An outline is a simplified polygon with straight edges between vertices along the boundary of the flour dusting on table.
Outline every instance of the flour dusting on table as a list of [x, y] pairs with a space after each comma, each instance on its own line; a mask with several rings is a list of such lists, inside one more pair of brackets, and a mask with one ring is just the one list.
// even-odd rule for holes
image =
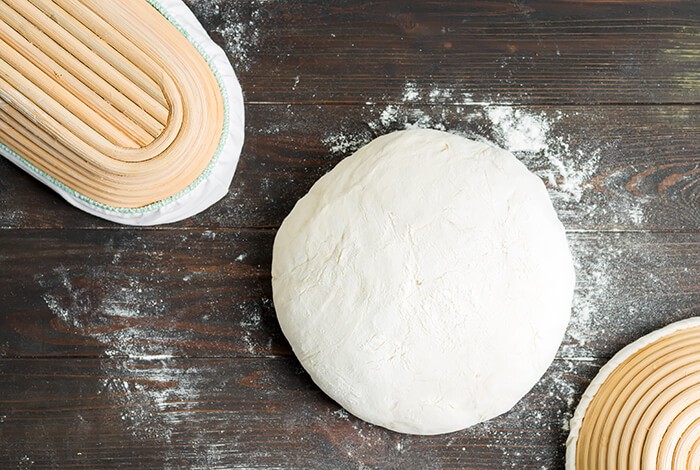
[[135, 358], [166, 355], [172, 353], [161, 346], [171, 341], [171, 335], [163, 336], [162, 329], [153, 325], [152, 329], [140, 327], [136, 328], [139, 318], [145, 316], [154, 318], [163, 313], [164, 301], [153, 287], [144, 287], [139, 280], [125, 276], [115, 279], [105, 267], [95, 267], [78, 276], [74, 276], [67, 267], [57, 267], [52, 272], [35, 276], [36, 282], [46, 290], [43, 296], [44, 301], [51, 311], [71, 330], [91, 337], [99, 343], [108, 345], [105, 353], [109, 356], [123, 356]]
[[[35, 280], [44, 289], [43, 300], [60, 321], [55, 328], [90, 338], [98, 345], [106, 345], [105, 353], [108, 357], [100, 362], [104, 378], [100, 379], [100, 392], [109, 393], [110, 400], [117, 401], [116, 412], [126, 428], [136, 437], [150, 437], [169, 441], [173, 426], [180, 418], [180, 414], [171, 412], [172, 408], [182, 407], [182, 403], [195, 402], [200, 393], [198, 371], [183, 369], [172, 362], [175, 351], [171, 349], [174, 340], [186, 341], [190, 339], [188, 333], [176, 332], [158, 324], [159, 318], [164, 312], [164, 302], [157, 289], [147, 287], [141, 282], [126, 275], [117, 275], [102, 265], [73, 271], [65, 267], [57, 267], [51, 272], [36, 275]], [[148, 318], [148, 328], [143, 325], [143, 318]]]
[[[225, 388], [229, 377], [211, 377], [217, 369], [209, 366], [210, 359], [194, 360], [180, 359], [201, 337], [203, 331], [179, 316], [178, 301], [165, 295], [165, 287], [181, 282], [183, 294], [191, 288], [199, 293], [196, 305], [203, 310], [201, 325], [215, 324], [216, 317], [237, 318], [237, 325], [228, 325], [241, 333], [237, 346], [241, 353], [257, 357], [272, 349], [272, 339], [264, 333], [263, 318], [272, 307], [262, 288], [250, 293], [251, 299], [238, 305], [239, 311], [217, 311], [219, 291], [207, 287], [208, 281], [220, 282], [225, 273], [213, 273], [205, 268], [179, 271], [178, 265], [162, 269], [169, 261], [165, 248], [172, 245], [173, 251], [188, 249], [193, 238], [200, 244], [235, 244], [235, 236], [217, 231], [203, 230], [183, 234], [174, 231], [169, 245], [156, 242], [145, 232], [124, 232], [107, 241], [102, 250], [90, 264], [69, 263], [35, 275], [34, 281], [46, 306], [54, 316], [50, 326], [59, 334], [80, 336], [82, 343], [105, 355], [100, 359], [97, 389], [113, 405], [110, 409], [115, 421], [136, 438], [151, 439], [164, 443], [176, 441], [178, 430], [190, 425], [199, 414], [191, 412], [201, 404], [201, 397], [212, 392], [212, 384]], [[191, 468], [213, 468], [230, 450], [231, 445], [222, 449], [211, 434], [218, 431], [217, 426], [227, 427], [227, 420], [209, 421], [206, 427], [193, 429], [192, 459], [198, 463]], [[251, 254], [243, 250], [231, 253], [230, 260], [235, 269], [250, 269], [244, 266]], [[178, 458], [178, 452], [172, 452], [173, 460]], [[174, 460], [173, 469], [182, 462]], [[221, 240], [230, 235], [233, 240]]]
[[255, 0], [231, 5], [222, 0], [187, 0], [187, 4], [203, 24], [214, 25], [214, 29], [210, 32], [216, 41], [219, 35], [225, 43], [220, 44], [225, 50], [236, 72], [247, 72], [255, 62], [261, 51], [262, 35], [264, 31], [265, 11], [264, 6], [270, 1], [266, 0]]
[[[545, 181], [553, 198], [569, 202], [580, 202], [586, 190], [591, 189], [590, 180], [596, 173], [603, 149], [592, 145], [574, 147], [566, 136], [558, 135], [555, 128], [556, 123], [566, 116], [562, 111], [551, 114], [527, 110], [527, 108], [501, 104], [498, 100], [474, 102], [469, 94], [458, 94], [451, 90], [435, 87], [423, 94], [415, 82], [408, 81], [402, 93], [402, 104], [389, 104], [383, 107], [372, 106], [369, 111], [374, 117], [367, 120], [366, 125], [372, 132], [347, 130], [327, 133], [322, 140], [331, 153], [340, 156], [348, 155], [376, 137], [394, 130], [418, 128], [430, 128], [452, 132], [476, 140], [492, 143], [510, 151]], [[419, 102], [428, 104], [421, 108]], [[644, 216], [638, 212], [638, 219]]]

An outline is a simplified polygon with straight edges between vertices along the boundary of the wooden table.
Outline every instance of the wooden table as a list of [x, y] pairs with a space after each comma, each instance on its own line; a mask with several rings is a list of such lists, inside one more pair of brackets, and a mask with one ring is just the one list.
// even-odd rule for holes
[[[81, 213], [4, 159], [0, 166], [0, 468], [78, 467], [367, 469], [496, 468], [563, 468], [568, 422], [582, 392], [601, 365], [625, 344], [667, 323], [700, 314], [700, 5], [695, 1], [510, 1], [256, 1], [191, 0], [187, 2], [217, 42], [225, 47], [239, 75], [247, 102], [246, 143], [230, 194], [214, 208], [181, 223], [145, 229], [119, 226]], [[348, 414], [317, 389], [292, 355], [276, 322], [270, 287], [271, 248], [276, 227], [313, 182], [360, 145], [383, 133], [413, 125], [443, 128], [508, 146], [545, 180], [570, 239], [579, 275], [571, 325], [556, 360], [540, 383], [510, 413], [462, 432], [432, 437], [402, 435], [364, 423]]]

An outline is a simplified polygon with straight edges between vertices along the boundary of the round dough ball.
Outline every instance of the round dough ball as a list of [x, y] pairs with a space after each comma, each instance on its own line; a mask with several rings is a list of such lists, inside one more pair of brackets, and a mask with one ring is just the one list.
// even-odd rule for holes
[[348, 411], [366, 421], [403, 433], [436, 434], [459, 430], [506, 412], [535, 385], [553, 360], [569, 320], [574, 284], [574, 269], [563, 226], [558, 219], [542, 182], [511, 154], [499, 148], [435, 130], [407, 130], [381, 136], [357, 151], [320, 179], [297, 204], [281, 226], [274, 242], [272, 269], [273, 298], [280, 325], [299, 360], [319, 387]]

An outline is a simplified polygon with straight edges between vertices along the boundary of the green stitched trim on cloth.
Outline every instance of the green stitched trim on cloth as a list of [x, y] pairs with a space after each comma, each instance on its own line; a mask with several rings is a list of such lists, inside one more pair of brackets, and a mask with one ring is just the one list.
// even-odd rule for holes
[[125, 208], [110, 206], [94, 200], [69, 187], [44, 171], [35, 166], [30, 162], [0, 142], [0, 149], [23, 162], [28, 168], [42, 179], [59, 188], [76, 198], [95, 207], [113, 212], [125, 214], [139, 214], [153, 211], [182, 197], [191, 191], [209, 176], [219, 157], [226, 142], [230, 125], [230, 108], [228, 98], [228, 92], [218, 71], [214, 65], [212, 60], [199, 44], [192, 39], [189, 34], [165, 9], [158, 0], [145, 0], [152, 6], [181, 33], [195, 48], [206, 62], [215, 78], [221, 92], [224, 106], [224, 117], [221, 138], [212, 158], [207, 166], [195, 181], [174, 195], [146, 206], [135, 208]]

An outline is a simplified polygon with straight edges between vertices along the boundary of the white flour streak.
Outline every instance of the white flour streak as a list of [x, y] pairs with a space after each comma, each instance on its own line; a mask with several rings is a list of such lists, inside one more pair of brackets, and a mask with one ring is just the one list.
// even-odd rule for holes
[[265, 29], [264, 25], [265, 13], [264, 7], [270, 2], [266, 0], [255, 0], [228, 5], [222, 0], [200, 0], [187, 2], [190, 7], [201, 22], [214, 26], [213, 33], [222, 37], [224, 41], [223, 45], [236, 72], [248, 71], [256, 61], [262, 46], [262, 39]]
[[420, 93], [417, 86], [415, 82], [407, 82], [404, 87], [404, 90], [402, 98], [403, 102], [415, 101], [420, 98]]
[[113, 361], [107, 360], [102, 361], [102, 371], [109, 377], [101, 380], [101, 389], [103, 393], [109, 393], [109, 398], [119, 405], [120, 418], [126, 427], [135, 437], [160, 439], [164, 442], [170, 442], [174, 428], [186, 419], [187, 409], [192, 403], [196, 403], [201, 393], [203, 379], [198, 368], [194, 367], [185, 368], [170, 360], [169, 356], [164, 355], [162, 359], [151, 358], [146, 361], [133, 359]]
[[331, 153], [336, 154], [345, 154], [349, 152], [354, 151], [366, 143], [366, 139], [365, 137], [358, 135], [333, 134], [326, 137], [321, 142], [328, 147]]
[[[348, 155], [376, 137], [394, 130], [418, 128], [430, 128], [449, 131], [473, 139], [488, 142], [487, 135], [497, 145], [510, 151], [546, 182], [553, 198], [564, 203], [576, 203], [581, 201], [586, 191], [591, 189], [590, 180], [596, 174], [602, 153], [600, 148], [587, 146], [574, 148], [567, 136], [559, 135], [556, 130], [557, 123], [568, 116], [561, 112], [550, 114], [531, 111], [524, 107], [516, 107], [499, 103], [497, 99], [492, 102], [474, 102], [470, 95], [436, 87], [423, 93], [415, 82], [408, 81], [402, 92], [402, 104], [390, 104], [381, 108], [369, 107], [375, 117], [367, 120], [366, 125], [372, 132], [341, 131], [326, 134], [322, 141], [331, 154], [343, 156]], [[417, 107], [419, 102], [434, 104], [443, 103], [450, 106]], [[639, 209], [630, 216], [641, 223], [643, 214]], [[470, 105], [469, 113], [463, 108]], [[458, 123], [457, 128], [449, 123]]]
[[513, 152], [537, 152], [549, 150], [549, 137], [550, 125], [545, 116], [529, 113], [523, 110], [506, 106], [490, 106], [485, 109], [486, 114], [489, 118], [494, 128], [496, 135], [505, 148]]
[[143, 361], [162, 361], [174, 358], [175, 357], [171, 354], [161, 354], [157, 355], [141, 355], [134, 358]]
[[600, 158], [600, 149], [572, 149], [570, 144], [564, 136], [557, 136], [552, 130], [553, 125], [564, 117], [562, 112], [557, 113], [553, 119], [542, 113], [534, 113], [521, 108], [514, 108], [507, 106], [491, 106], [485, 108], [485, 114], [489, 118], [497, 144], [513, 153], [548, 184], [549, 188], [554, 191], [553, 195], [566, 201], [581, 201], [584, 191], [590, 188], [589, 180], [597, 171]]
[[164, 313], [164, 304], [156, 289], [147, 288], [139, 281], [126, 276], [115, 278], [114, 273], [99, 267], [82, 269], [75, 273], [63, 266], [49, 273], [37, 275], [35, 279], [45, 292], [42, 299], [67, 329], [107, 345], [105, 354], [109, 357], [101, 362], [102, 374], [107, 378], [101, 379], [101, 393], [109, 393], [109, 399], [118, 405], [119, 418], [135, 437], [148, 437], [170, 442], [173, 427], [181, 421], [181, 414], [176, 411], [187, 407], [186, 403], [195, 403], [200, 395], [200, 383], [203, 379], [196, 368], [183, 368], [175, 362], [171, 344], [190, 340], [190, 334], [158, 325]]

